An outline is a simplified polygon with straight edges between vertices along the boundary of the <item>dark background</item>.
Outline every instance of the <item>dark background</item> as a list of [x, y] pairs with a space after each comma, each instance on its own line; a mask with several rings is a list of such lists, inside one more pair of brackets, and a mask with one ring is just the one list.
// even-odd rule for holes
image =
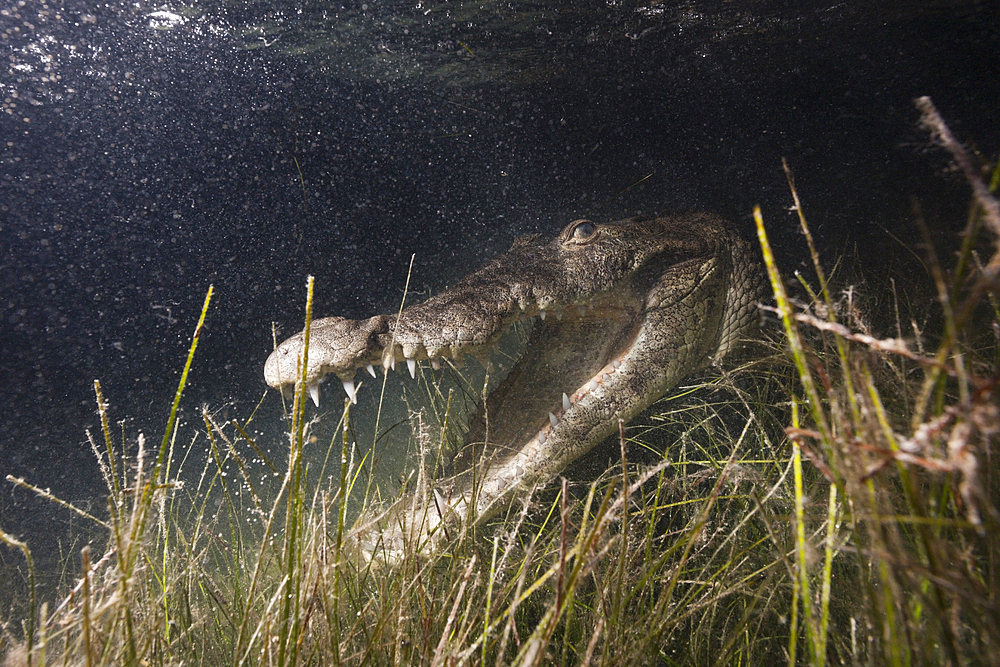
[[[788, 270], [804, 266], [780, 159], [788, 158], [825, 258], [843, 257], [842, 272], [859, 271], [874, 285], [894, 277], [903, 293], [924, 279], [912, 209], [918, 198], [945, 253], [964, 223], [968, 188], [918, 126], [912, 99], [929, 94], [959, 137], [994, 161], [1000, 141], [1000, 19], [994, 2], [752, 2], [448, 3], [263, 3], [185, 5], [164, 15], [162, 4], [66, 2], [57, 10], [37, 0], [23, 0], [0, 13], [0, 476], [19, 476], [104, 515], [101, 482], [84, 430], [99, 431], [92, 382], [102, 380], [116, 431], [158, 442], [206, 289], [214, 283], [215, 297], [182, 406], [182, 421], [197, 417], [201, 405], [235, 415], [248, 415], [264, 392], [262, 370], [276, 321], [283, 337], [301, 328], [306, 275], [316, 275], [316, 315], [368, 316], [398, 305], [412, 253], [416, 294], [439, 289], [527, 232], [554, 233], [570, 220], [708, 208], [749, 227], [752, 205], [761, 203]], [[28, 540], [44, 569], [80, 546], [69, 539], [79, 519], [0, 480], [0, 528]], [[280, 404], [272, 393], [260, 419], [278, 424]], [[2, 547], [0, 573], [19, 567], [20, 555]]]

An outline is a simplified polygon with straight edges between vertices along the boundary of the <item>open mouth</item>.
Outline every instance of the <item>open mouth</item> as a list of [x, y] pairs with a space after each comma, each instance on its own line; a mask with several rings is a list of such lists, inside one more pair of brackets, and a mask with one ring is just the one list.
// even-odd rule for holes
[[489, 393], [485, 403], [470, 424], [465, 446], [456, 459], [455, 468], [460, 470], [471, 464], [476, 456], [510, 453], [520, 449], [524, 443], [536, 437], [544, 445], [549, 433], [578, 402], [611, 379], [622, 366], [624, 358], [634, 342], [639, 326], [638, 308], [620, 305], [594, 305], [542, 311], [533, 318], [531, 333], [519, 358], [502, 382]]
[[[306, 390], [317, 407], [320, 403], [320, 384], [328, 374], [337, 374], [350, 401], [358, 403], [357, 373], [362, 369], [375, 378], [377, 365], [388, 371], [404, 364], [411, 378], [415, 378], [418, 364], [427, 361], [435, 372], [440, 370], [445, 359], [460, 367], [469, 355], [485, 363], [502, 337], [516, 325], [529, 326], [531, 331], [518, 358], [501, 383], [490, 391], [486, 401], [471, 420], [464, 449], [456, 456], [455, 469], [472, 463], [471, 456], [515, 450], [536, 435], [544, 445], [548, 433], [576, 403], [610, 379], [622, 367], [623, 359], [633, 344], [640, 325], [639, 303], [625, 296], [605, 297], [586, 305], [561, 306], [551, 302], [546, 310], [531, 306], [494, 318], [495, 326], [488, 329], [480, 327], [475, 334], [457, 327], [442, 326], [437, 337], [419, 337], [401, 321], [396, 340], [388, 332], [388, 321], [382, 316], [356, 321], [333, 317], [313, 322]], [[282, 344], [269, 358], [265, 372], [270, 384], [289, 390], [294, 386], [296, 375], [288, 373], [302, 348], [302, 332]], [[342, 342], [338, 347], [329, 345], [332, 340]], [[440, 344], [441, 339], [451, 340], [451, 344]]]

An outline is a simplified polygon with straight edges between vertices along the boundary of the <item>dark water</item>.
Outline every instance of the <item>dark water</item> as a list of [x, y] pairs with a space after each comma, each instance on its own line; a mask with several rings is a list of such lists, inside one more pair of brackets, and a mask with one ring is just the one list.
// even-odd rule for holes
[[[1000, 15], [994, 2], [542, 2], [160, 3], [7, 1], [0, 15], [0, 472], [25, 478], [101, 514], [100, 480], [84, 431], [98, 427], [91, 382], [101, 379], [113, 413], [131, 439], [141, 430], [158, 442], [205, 290], [214, 283], [216, 294], [183, 406], [182, 420], [196, 420], [201, 406], [246, 416], [263, 394], [262, 365], [272, 344], [271, 322], [288, 335], [301, 326], [305, 276], [317, 276], [316, 313], [367, 316], [398, 304], [411, 254], [416, 292], [438, 289], [527, 232], [552, 232], [576, 217], [611, 218], [645, 212], [710, 208], [748, 224], [752, 206], [760, 202], [791, 269], [801, 251], [780, 159], [788, 157], [824, 251], [905, 287], [922, 269], [897, 240], [915, 244], [911, 198], [919, 197], [940, 240], [952, 239], [963, 221], [966, 187], [918, 127], [912, 98], [929, 94], [958, 135], [995, 161], [1000, 140]], [[0, 479], [0, 527], [29, 541], [43, 566], [81, 546], [70, 539], [80, 521]], [[19, 554], [0, 547], [0, 576], [19, 564]], [[260, 418], [277, 423], [280, 406], [272, 394]]]

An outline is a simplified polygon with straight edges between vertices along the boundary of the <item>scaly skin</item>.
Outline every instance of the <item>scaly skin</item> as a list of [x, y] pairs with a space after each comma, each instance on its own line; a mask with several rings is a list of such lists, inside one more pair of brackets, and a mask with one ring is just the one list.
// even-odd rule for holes
[[[399, 317], [387, 315], [356, 321], [333, 317], [313, 321], [306, 375], [310, 393], [318, 404], [318, 382], [326, 373], [338, 374], [352, 400], [357, 400], [353, 380], [358, 369], [406, 362], [412, 376], [415, 363], [428, 358], [436, 369], [441, 358], [484, 353], [512, 323], [536, 317], [526, 349], [503, 383], [492, 392], [466, 437], [466, 446], [455, 461], [456, 476], [433, 484], [433, 502], [403, 501], [390, 514], [355, 534], [361, 555], [395, 561], [408, 540], [422, 553], [442, 548], [452, 524], [486, 521], [513, 499], [555, 478], [567, 466], [617, 430], [618, 418], [628, 421], [687, 376], [719, 360], [752, 333], [764, 282], [761, 267], [749, 245], [719, 218], [705, 213], [672, 217], [634, 218], [606, 224], [576, 220], [549, 242], [535, 235], [518, 239], [511, 250], [426, 302], [406, 308]], [[304, 336], [301, 332], [279, 345], [264, 365], [268, 385], [285, 390], [294, 385]]]

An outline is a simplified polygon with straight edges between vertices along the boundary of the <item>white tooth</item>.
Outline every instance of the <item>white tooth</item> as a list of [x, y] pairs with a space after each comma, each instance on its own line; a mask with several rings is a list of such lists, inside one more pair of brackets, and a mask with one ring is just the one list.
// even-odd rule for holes
[[620, 368], [622, 362], [618, 360], [616, 360], [611, 363], [616, 370]]
[[437, 357], [431, 359], [431, 363], [433, 370], [437, 371], [440, 370], [441, 366], [440, 361]]
[[547, 436], [543, 432], [539, 432], [538, 436], [538, 440], [541, 445], [545, 444], [547, 440]]
[[356, 389], [354, 384], [353, 379], [349, 380], [343, 380], [343, 386], [348, 396], [353, 404], [357, 404], [357, 398]]
[[602, 375], [602, 381], [606, 381], [610, 379], [610, 375], [606, 373]]
[[377, 376], [372, 364], [367, 364], [366, 367], [366, 371], [374, 378], [378, 377]]
[[569, 410], [571, 406], [570, 400], [566, 393], [562, 393], [562, 401], [563, 411], [565, 412]]
[[596, 381], [592, 380], [589, 384], [589, 388], [591, 391], [596, 390], [596, 389], [598, 385]]
[[558, 418], [551, 412], [548, 413], [551, 427], [555, 427], [556, 426], [558, 422]]
[[310, 396], [316, 407], [319, 407], [320, 403], [319, 382], [313, 382], [308, 384], [307, 385], [307, 390]]
[[406, 361], [409, 373], [412, 376], [410, 377], [415, 379], [416, 364], [416, 360], [414, 359], [407, 358]]
[[541, 319], [543, 322], [546, 318], [547, 312], [543, 309], [544, 310], [540, 310], [539, 313]]

